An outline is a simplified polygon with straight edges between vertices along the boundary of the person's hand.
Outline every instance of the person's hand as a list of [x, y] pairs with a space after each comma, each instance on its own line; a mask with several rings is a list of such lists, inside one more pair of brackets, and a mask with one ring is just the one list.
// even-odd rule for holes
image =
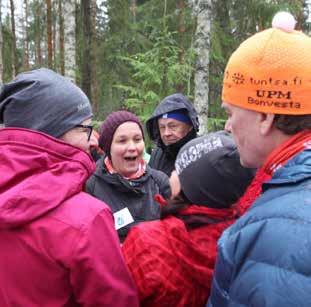
[[180, 192], [181, 191], [181, 187], [179, 179], [176, 171], [173, 171], [169, 180], [171, 189], [171, 197], [172, 199], [177, 196]]

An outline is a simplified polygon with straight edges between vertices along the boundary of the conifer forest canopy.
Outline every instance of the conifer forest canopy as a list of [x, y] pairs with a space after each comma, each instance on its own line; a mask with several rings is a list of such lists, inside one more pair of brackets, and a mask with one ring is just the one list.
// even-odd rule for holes
[[32, 0], [0, 0], [1, 7], [0, 56], [0, 82], [8, 82], [19, 72], [44, 66], [67, 76], [77, 83], [89, 97], [92, 103], [96, 120], [101, 121], [111, 112], [124, 107], [136, 113], [144, 121], [150, 116], [155, 106], [166, 96], [175, 92], [181, 92], [189, 97], [197, 109], [202, 122], [206, 123], [206, 130], [215, 130], [223, 127], [225, 116], [221, 108], [221, 87], [224, 68], [229, 57], [235, 48], [245, 39], [256, 32], [270, 27], [273, 15], [280, 10], [290, 11], [297, 21], [296, 29], [311, 35], [310, 0], [187, 0]]

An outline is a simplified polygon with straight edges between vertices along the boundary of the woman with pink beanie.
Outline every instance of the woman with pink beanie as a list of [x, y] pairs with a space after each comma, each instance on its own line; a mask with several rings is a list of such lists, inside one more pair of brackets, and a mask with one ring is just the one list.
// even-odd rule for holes
[[124, 240], [130, 228], [137, 223], [144, 221], [158, 219], [160, 216], [160, 208], [158, 204], [154, 199], [155, 194], [160, 194], [167, 198], [170, 194], [169, 180], [166, 174], [151, 168], [146, 164], [143, 158], [144, 146], [144, 133], [142, 125], [136, 114], [123, 110], [110, 114], [103, 123], [100, 130], [99, 146], [104, 150], [105, 154], [97, 163], [96, 171], [87, 182], [86, 188], [87, 192], [99, 199], [105, 201], [113, 211], [115, 219], [115, 225], [121, 242]]

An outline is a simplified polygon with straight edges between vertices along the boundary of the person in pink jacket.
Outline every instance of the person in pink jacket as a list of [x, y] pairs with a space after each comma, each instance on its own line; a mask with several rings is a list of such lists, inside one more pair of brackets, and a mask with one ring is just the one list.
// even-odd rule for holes
[[0, 120], [6, 127], [0, 130], [0, 300], [0, 306], [52, 306], [138, 306], [137, 290], [123, 261], [111, 211], [107, 205], [82, 191], [86, 180], [95, 171], [95, 166], [89, 153], [92, 146], [96, 145], [97, 139], [93, 137], [91, 123], [92, 113], [89, 101], [83, 92], [69, 80], [48, 69], [38, 69], [18, 75], [16, 79], [4, 85], [0, 94]]

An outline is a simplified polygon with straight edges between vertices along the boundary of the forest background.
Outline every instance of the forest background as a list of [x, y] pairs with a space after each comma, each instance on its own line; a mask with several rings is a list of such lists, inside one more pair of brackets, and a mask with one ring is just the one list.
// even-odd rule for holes
[[223, 128], [225, 115], [220, 107], [222, 78], [225, 65], [231, 53], [242, 41], [254, 33], [269, 27], [273, 16], [277, 11], [284, 10], [291, 12], [297, 20], [296, 29], [303, 30], [306, 34], [311, 35], [310, 10], [310, 0], [170, 0], [44, 0], [0, 0], [0, 82], [8, 82], [19, 72], [40, 67], [48, 67], [70, 78], [78, 84], [91, 100], [96, 120], [100, 122], [111, 112], [122, 108], [126, 108], [136, 113], [144, 121], [149, 117], [157, 104], [166, 96], [175, 92], [181, 92], [191, 99], [199, 113], [201, 134]]

